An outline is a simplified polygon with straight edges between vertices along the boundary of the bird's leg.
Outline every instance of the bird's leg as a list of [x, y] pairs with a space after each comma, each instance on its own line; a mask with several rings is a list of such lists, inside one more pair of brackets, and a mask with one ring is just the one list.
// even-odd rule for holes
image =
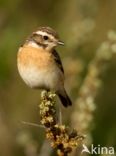
[[59, 124], [62, 125], [62, 113], [60, 105], [59, 108]]

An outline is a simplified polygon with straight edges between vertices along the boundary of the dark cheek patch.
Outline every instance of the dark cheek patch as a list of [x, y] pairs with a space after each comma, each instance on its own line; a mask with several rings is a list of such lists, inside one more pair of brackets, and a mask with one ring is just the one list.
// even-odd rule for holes
[[48, 44], [44, 44], [43, 36], [41, 35], [39, 35], [35, 33], [33, 33], [32, 36], [30, 36], [27, 40], [27, 42], [31, 41], [35, 43], [39, 46], [44, 48], [44, 49], [48, 47]]

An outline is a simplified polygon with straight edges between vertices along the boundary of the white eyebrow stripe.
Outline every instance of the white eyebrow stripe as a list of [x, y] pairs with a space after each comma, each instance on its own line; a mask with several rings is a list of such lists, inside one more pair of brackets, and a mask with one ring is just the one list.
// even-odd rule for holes
[[41, 31], [38, 31], [34, 33], [36, 34], [44, 36], [47, 36], [52, 39], [54, 39], [54, 36], [51, 35], [46, 32]]

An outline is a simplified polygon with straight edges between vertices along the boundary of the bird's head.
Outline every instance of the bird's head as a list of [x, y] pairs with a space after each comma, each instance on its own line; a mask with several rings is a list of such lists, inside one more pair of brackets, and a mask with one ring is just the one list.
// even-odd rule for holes
[[49, 27], [42, 27], [38, 28], [38, 30], [32, 33], [32, 34], [28, 39], [27, 41], [31, 42], [33, 45], [44, 48], [50, 50], [54, 49], [57, 45], [63, 45], [65, 44], [61, 41], [60, 40], [58, 35], [56, 31]]

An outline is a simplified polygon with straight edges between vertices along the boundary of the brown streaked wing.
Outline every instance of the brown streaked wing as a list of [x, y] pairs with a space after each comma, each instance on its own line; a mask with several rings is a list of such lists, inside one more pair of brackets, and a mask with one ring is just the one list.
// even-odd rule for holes
[[64, 75], [64, 71], [63, 67], [60, 56], [59, 55], [56, 50], [53, 50], [52, 54], [53, 54], [55, 61], [58, 66], [63, 73]]

